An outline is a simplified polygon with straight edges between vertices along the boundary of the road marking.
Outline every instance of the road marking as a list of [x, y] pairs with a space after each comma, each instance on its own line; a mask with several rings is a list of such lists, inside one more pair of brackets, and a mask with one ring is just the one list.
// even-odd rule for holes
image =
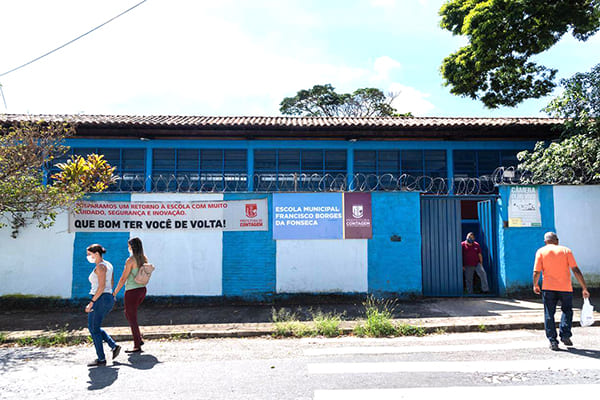
[[314, 400], [363, 400], [369, 398], [380, 400], [417, 399], [447, 398], [484, 398], [488, 400], [505, 400], [509, 398], [569, 398], [575, 396], [581, 398], [595, 398], [600, 390], [600, 385], [577, 385], [572, 385], [504, 386], [452, 387], [422, 388], [388, 389], [329, 390], [316, 390], [314, 394]]
[[449, 372], [472, 373], [507, 372], [514, 372], [560, 370], [572, 369], [577, 370], [600, 370], [600, 360], [594, 359], [549, 359], [547, 360], [521, 360], [499, 361], [458, 361], [414, 362], [384, 362], [348, 363], [313, 363], [307, 364], [309, 374], [316, 374], [387, 373], [410, 372]]
[[462, 345], [448, 345], [404, 346], [400, 345], [396, 346], [365, 346], [357, 347], [355, 346], [308, 349], [304, 350], [304, 354], [308, 356], [335, 355], [368, 354], [395, 354], [418, 353], [435, 353], [452, 352], [495, 351], [500, 350], [535, 349], [548, 347], [546, 343], [540, 340], [532, 342], [490, 343], [488, 344], [482, 343]]

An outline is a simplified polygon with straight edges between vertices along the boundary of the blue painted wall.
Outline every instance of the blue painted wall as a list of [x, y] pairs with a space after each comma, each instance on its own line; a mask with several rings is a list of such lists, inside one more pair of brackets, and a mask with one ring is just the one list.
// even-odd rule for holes
[[[249, 300], [261, 300], [274, 295], [276, 286], [276, 243], [272, 237], [272, 221], [269, 221], [269, 231], [237, 232], [223, 232], [223, 259], [222, 263], [223, 285], [223, 295], [229, 297], [239, 297]], [[268, 197], [269, 211], [269, 219], [272, 214], [272, 194], [226, 193], [223, 200], [236, 200], [260, 198]]]
[[[373, 238], [368, 243], [368, 280], [369, 292], [378, 295], [398, 295], [422, 294], [421, 240], [420, 221], [420, 194], [412, 192], [372, 192]], [[401, 238], [401, 242], [393, 242], [390, 238], [394, 234]]]
[[[89, 245], [97, 243], [102, 245], [108, 252], [103, 257], [112, 264], [114, 269], [114, 280], [116, 285], [122, 273], [125, 262], [129, 255], [127, 242], [130, 237], [130, 233], [126, 232], [116, 232], [112, 233], [100, 232], [96, 233], [78, 232], [75, 236], [73, 247], [73, 261], [72, 298], [84, 298], [89, 297], [90, 283], [88, 279], [89, 275], [93, 269], [93, 265], [88, 262], [86, 258], [86, 249]], [[115, 194], [103, 193], [90, 196], [94, 201], [130, 201], [130, 193], [119, 193]], [[122, 290], [118, 297], [124, 297], [124, 290]]]
[[533, 265], [536, 251], [544, 245], [543, 237], [546, 231], [555, 231], [553, 191], [552, 186], [538, 186], [541, 208], [542, 226], [522, 228], [516, 227], [509, 228], [503, 226], [504, 221], [508, 221], [508, 206], [510, 186], [500, 186], [500, 198], [498, 202], [499, 230], [498, 235], [499, 265], [499, 285], [500, 295], [505, 295], [518, 291], [531, 289], [532, 283]]

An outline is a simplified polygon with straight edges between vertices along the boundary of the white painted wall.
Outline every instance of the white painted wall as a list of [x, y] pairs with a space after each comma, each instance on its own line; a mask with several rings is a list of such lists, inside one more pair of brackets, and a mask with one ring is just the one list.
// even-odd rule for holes
[[72, 270], [74, 233], [68, 233], [68, 213], [58, 214], [55, 224], [49, 229], [38, 228], [36, 224], [30, 225], [20, 230], [18, 237], [14, 240], [11, 236], [12, 229], [8, 227], [0, 229], [0, 295], [21, 294], [44, 296], [57, 296], [70, 299], [72, 286]]
[[367, 240], [279, 240], [276, 244], [277, 255], [276, 262], [276, 292], [281, 293], [357, 292], [368, 292], [368, 253]]
[[[157, 296], [163, 295], [176, 296], [185, 295], [208, 296], [222, 296], [222, 232], [195, 232], [191, 231], [162, 233], [156, 232], [132, 231], [131, 237], [139, 236], [143, 243], [145, 252], [156, 268], [148, 287], [148, 295]], [[216, 201], [223, 200], [223, 194], [142, 193], [131, 195], [131, 202], [144, 201]]]
[[576, 260], [586, 278], [600, 275], [600, 267], [598, 250], [600, 241], [600, 185], [586, 185], [582, 186], [555, 186], [553, 190], [554, 202], [555, 224], [560, 243], [572, 249]]

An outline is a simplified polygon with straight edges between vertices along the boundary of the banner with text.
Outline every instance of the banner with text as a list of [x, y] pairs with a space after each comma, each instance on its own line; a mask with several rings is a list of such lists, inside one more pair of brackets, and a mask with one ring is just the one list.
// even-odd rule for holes
[[343, 202], [342, 193], [273, 193], [273, 236], [274, 240], [289, 239], [343, 239]]
[[266, 198], [260, 199], [225, 201], [167, 202], [122, 202], [100, 201], [86, 201], [78, 202], [76, 210], [69, 214], [69, 232], [125, 232], [137, 230], [150, 231], [212, 230], [231, 231], [268, 231], [268, 202]]

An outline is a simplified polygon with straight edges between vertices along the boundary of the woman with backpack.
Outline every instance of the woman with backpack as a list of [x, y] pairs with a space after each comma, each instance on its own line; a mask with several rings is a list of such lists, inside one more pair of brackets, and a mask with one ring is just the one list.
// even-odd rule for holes
[[[136, 237], [128, 240], [128, 248], [130, 255], [125, 264], [125, 268], [117, 285], [113, 292], [115, 298], [124, 285], [125, 287], [125, 294], [124, 298], [125, 310], [125, 315], [131, 328], [134, 344], [132, 350], [124, 350], [128, 353], [138, 353], [142, 352], [141, 346], [144, 344], [139, 327], [137, 317], [138, 309], [146, 295], [146, 285], [150, 275], [145, 276], [145, 268], [149, 267], [147, 258], [143, 250], [142, 241]], [[142, 267], [142, 273], [139, 272]]]

